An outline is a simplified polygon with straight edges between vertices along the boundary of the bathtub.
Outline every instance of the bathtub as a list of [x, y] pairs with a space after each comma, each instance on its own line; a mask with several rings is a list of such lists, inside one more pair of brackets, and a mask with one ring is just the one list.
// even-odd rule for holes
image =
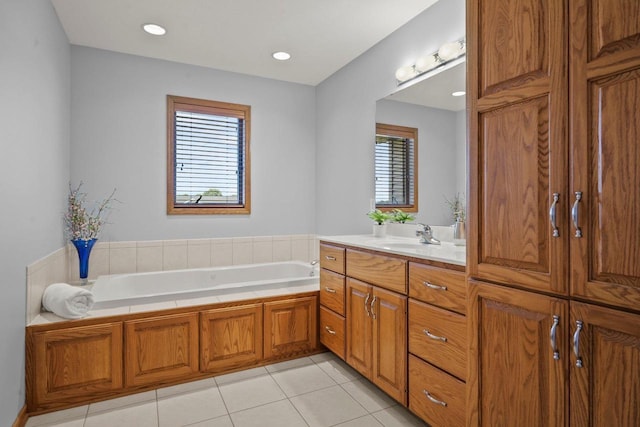
[[289, 261], [225, 267], [179, 270], [100, 276], [91, 288], [95, 302], [94, 309], [108, 308], [131, 305], [222, 295], [232, 293], [291, 288], [319, 283], [318, 267], [299, 261]]

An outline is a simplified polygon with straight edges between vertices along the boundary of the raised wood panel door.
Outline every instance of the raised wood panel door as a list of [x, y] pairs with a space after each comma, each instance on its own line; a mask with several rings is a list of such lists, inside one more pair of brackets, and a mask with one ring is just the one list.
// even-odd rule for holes
[[[565, 381], [569, 359], [568, 316], [568, 302], [555, 298], [494, 285], [471, 282], [469, 319], [471, 348], [476, 350], [470, 357], [470, 374], [468, 380], [468, 425], [491, 426], [566, 426], [568, 390]], [[558, 319], [554, 342], [558, 357], [554, 359], [554, 347], [550, 341], [555, 315]]]
[[205, 371], [221, 371], [249, 366], [262, 360], [263, 354], [263, 310], [262, 303], [216, 309], [202, 312], [200, 316], [200, 343], [201, 369]]
[[[566, 262], [562, 261], [567, 252], [568, 231], [560, 228], [568, 219], [567, 168], [567, 32], [566, 28], [567, 2], [560, 0], [471, 0], [467, 2], [468, 77], [470, 116], [470, 173], [468, 267], [472, 277], [508, 284], [515, 283], [532, 289], [568, 295]], [[555, 228], [552, 223], [550, 211], [555, 206]]]
[[198, 313], [188, 313], [141, 320], [134, 320], [125, 322], [125, 349], [126, 353], [125, 378], [126, 387], [158, 383], [178, 378], [186, 378], [191, 375], [197, 375], [199, 370]]
[[373, 324], [373, 355], [372, 359], [373, 363], [372, 382], [396, 400], [405, 405], [407, 401], [406, 385], [407, 357], [407, 337], [406, 333], [407, 305], [407, 297], [375, 287], [373, 287], [371, 307], [371, 317]]
[[33, 411], [68, 405], [86, 399], [91, 396], [98, 397], [115, 393], [123, 385], [122, 356], [122, 345], [123, 341], [122, 322], [101, 325], [72, 328], [33, 333], [33, 344], [29, 344], [27, 357], [33, 360], [26, 366], [33, 366], [35, 371], [26, 377], [32, 380], [28, 383], [27, 400], [28, 410]]
[[346, 314], [346, 362], [367, 378], [371, 378], [372, 368], [372, 327], [370, 309], [370, 304], [372, 296], [372, 287], [362, 282], [347, 277], [347, 293], [346, 297], [347, 301]]
[[570, 186], [576, 217], [571, 227], [571, 294], [592, 300], [637, 310], [640, 305], [640, 179], [640, 2], [633, 0], [590, 1], [576, 0], [572, 2], [571, 15], [572, 40], [571, 49], [571, 124], [572, 170]]
[[[570, 361], [571, 425], [580, 426], [640, 426], [640, 315], [631, 314], [587, 304], [571, 302], [571, 330], [574, 335], [573, 343], [577, 353], [572, 355]], [[578, 322], [582, 322], [580, 331], [576, 332]]]
[[312, 350], [317, 348], [318, 338], [317, 320], [318, 314], [318, 301], [316, 296], [264, 303], [264, 320], [265, 324], [264, 349], [264, 357], [268, 358], [294, 354]]

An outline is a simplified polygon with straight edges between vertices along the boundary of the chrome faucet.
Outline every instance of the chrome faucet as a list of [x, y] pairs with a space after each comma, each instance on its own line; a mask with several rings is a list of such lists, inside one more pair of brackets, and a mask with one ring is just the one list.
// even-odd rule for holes
[[416, 236], [420, 236], [420, 243], [426, 244], [430, 244], [439, 245], [441, 244], [440, 240], [436, 239], [433, 235], [432, 230], [430, 226], [425, 224], [419, 223], [418, 226], [423, 228], [416, 230]]
[[320, 260], [313, 260], [310, 262], [311, 268], [310, 275], [311, 277], [315, 276], [315, 266], [318, 265], [319, 261]]

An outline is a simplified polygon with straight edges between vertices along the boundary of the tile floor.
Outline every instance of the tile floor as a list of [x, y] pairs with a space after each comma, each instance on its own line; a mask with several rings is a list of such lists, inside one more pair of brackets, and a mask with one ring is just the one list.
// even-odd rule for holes
[[322, 427], [326, 426], [367, 427], [426, 426], [422, 422], [331, 353], [324, 353], [312, 356], [151, 391], [33, 417], [28, 420], [26, 427], [169, 427], [178, 426], [201, 427]]

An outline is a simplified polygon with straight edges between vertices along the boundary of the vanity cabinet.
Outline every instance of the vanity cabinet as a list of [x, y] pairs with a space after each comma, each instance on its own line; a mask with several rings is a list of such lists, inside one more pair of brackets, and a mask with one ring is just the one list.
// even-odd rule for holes
[[[470, 347], [473, 351], [468, 380], [468, 425], [520, 425], [639, 426], [640, 362], [637, 347], [640, 322], [640, 200], [637, 189], [640, 185], [640, 108], [640, 8], [636, 0], [599, 1], [595, 0], [468, 0], [467, 5], [469, 140], [470, 170], [468, 266], [471, 279], [469, 309]], [[581, 368], [575, 355], [567, 352], [577, 344]]]
[[319, 315], [320, 323], [319, 331], [321, 343], [342, 359], [345, 360], [345, 329], [346, 325], [345, 316], [345, 299], [346, 285], [344, 273], [345, 269], [345, 259], [346, 249], [321, 242], [320, 247], [320, 311]]
[[257, 364], [263, 357], [263, 304], [257, 303], [234, 307], [230, 307], [208, 310], [200, 313], [200, 366], [203, 371], [212, 372], [219, 372]]
[[105, 324], [89, 326], [83, 326], [34, 332], [27, 330], [27, 404], [30, 411], [36, 408], [47, 409], [58, 407], [62, 401], [69, 405], [81, 402], [89, 397], [94, 398], [102, 398], [116, 394], [123, 385], [123, 322], [111, 322]]
[[346, 348], [346, 362], [400, 403], [406, 405], [406, 357], [407, 351], [406, 328], [406, 317], [407, 297], [349, 277], [347, 281]]
[[125, 334], [125, 386], [130, 387], [151, 384], [155, 384], [178, 378], [185, 378], [199, 374], [199, 358], [198, 313], [183, 314], [128, 321], [124, 322]]

